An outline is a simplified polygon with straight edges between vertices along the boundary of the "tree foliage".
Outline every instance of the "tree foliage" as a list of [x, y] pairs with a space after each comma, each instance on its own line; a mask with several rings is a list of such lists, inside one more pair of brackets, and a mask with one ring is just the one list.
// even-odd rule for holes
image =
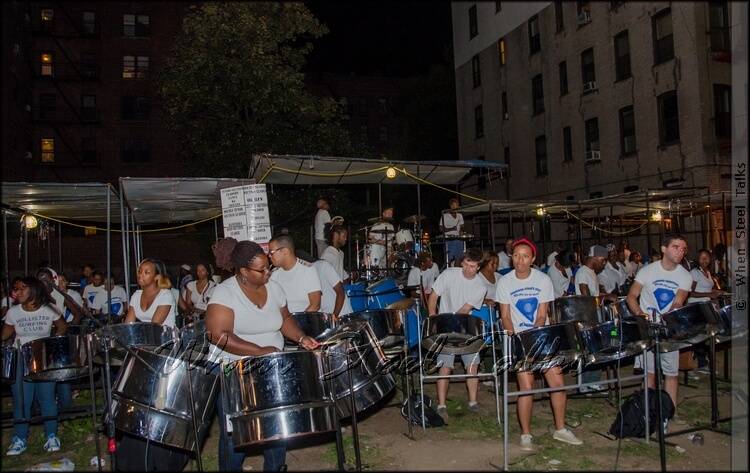
[[312, 46], [307, 40], [325, 35], [328, 29], [317, 21], [301, 2], [208, 2], [199, 7], [193, 7], [184, 19], [182, 31], [176, 40], [173, 53], [166, 61], [157, 78], [164, 109], [171, 127], [184, 138], [180, 146], [185, 158], [193, 163], [193, 174], [220, 177], [247, 177], [247, 165], [252, 154], [264, 152], [280, 154], [348, 155], [351, 149], [348, 135], [339, 123], [345, 116], [341, 107], [333, 99], [313, 96], [305, 91], [302, 69]]

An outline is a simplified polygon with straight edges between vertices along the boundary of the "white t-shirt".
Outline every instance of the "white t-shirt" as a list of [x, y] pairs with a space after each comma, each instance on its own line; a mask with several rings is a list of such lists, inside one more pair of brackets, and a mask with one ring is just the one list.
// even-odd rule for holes
[[608, 260], [602, 272], [598, 275], [600, 283], [604, 286], [606, 292], [611, 293], [622, 284], [624, 284], [628, 277], [627, 269], [623, 263], [617, 262], [617, 267], [612, 266], [611, 262]]
[[572, 276], [572, 270], [569, 268], [564, 268], [565, 273], [563, 276], [562, 272], [553, 264], [549, 268], [546, 273], [552, 282], [554, 291], [555, 298], [563, 297], [565, 293], [569, 288], [570, 283], [570, 279]]
[[[76, 303], [83, 307], [84, 302], [82, 297], [78, 291], [71, 289], [67, 289], [67, 295], [71, 297]], [[66, 322], [70, 323], [73, 319], [73, 315], [68, 308], [63, 305], [64, 309], [65, 317]]]
[[689, 272], [679, 264], [673, 271], [666, 271], [660, 262], [656, 262], [645, 266], [637, 273], [635, 280], [643, 285], [640, 295], [639, 304], [642, 311], [650, 316], [655, 308], [657, 315], [657, 322], [661, 320], [660, 315], [669, 311], [678, 290], [682, 289], [688, 292], [692, 289], [693, 280]]
[[211, 296], [214, 289], [217, 285], [213, 280], [209, 280], [207, 285], [206, 285], [202, 294], [197, 289], [197, 281], [195, 280], [188, 283], [186, 288], [190, 290], [192, 305], [197, 309], [205, 310], [206, 309]]
[[[211, 298], [208, 302], [208, 306], [216, 304], [229, 308], [234, 312], [234, 320], [233, 333], [241, 339], [258, 345], [262, 347], [272, 346], [280, 350], [284, 347], [284, 338], [280, 331], [283, 322], [281, 311], [286, 304], [285, 292], [281, 285], [272, 280], [266, 284], [267, 298], [265, 305], [261, 308], [257, 306], [244, 294], [235, 276], [225, 280], [215, 288]], [[209, 352], [209, 361], [218, 363], [224, 358], [235, 361], [247, 356], [230, 353], [222, 349], [222, 340], [211, 339], [212, 346]]]
[[277, 268], [271, 273], [270, 280], [275, 281], [283, 287], [286, 294], [286, 301], [290, 312], [303, 312], [310, 304], [309, 293], [322, 290], [318, 274], [312, 264], [298, 258], [291, 270], [287, 271], [280, 267]]
[[314, 222], [315, 240], [325, 240], [324, 231], [325, 224], [331, 221], [330, 215], [328, 211], [324, 209], [318, 209], [314, 218]]
[[110, 304], [107, 304], [108, 291], [106, 289], [97, 293], [92, 304], [89, 307], [94, 310], [98, 310], [100, 314], [110, 314], [109, 308], [111, 307], [113, 316], [117, 316], [122, 315], [125, 311], [125, 303], [128, 299], [128, 296], [123, 287], [116, 285], [112, 287], [111, 292], [112, 296]]
[[[336, 295], [334, 288], [337, 284], [342, 283], [342, 279], [340, 278], [331, 264], [324, 260], [316, 260], [313, 264], [318, 274], [321, 284], [322, 294], [320, 312], [329, 313], [333, 313], [335, 307]], [[339, 316], [348, 314], [353, 311], [348, 295], [344, 292], [344, 300]]]
[[175, 297], [170, 289], [161, 289], [152, 303], [144, 312], [141, 308], [140, 303], [142, 294], [142, 290], [140, 289], [135, 291], [130, 300], [130, 305], [134, 310], [136, 318], [142, 322], [151, 322], [154, 314], [159, 306], [170, 306], [169, 313], [164, 321], [162, 325], [170, 327], [174, 327], [175, 323], [175, 308], [176, 302]]
[[[432, 291], [432, 287], [439, 274], [439, 269], [436, 263], [433, 262], [433, 266], [422, 272], [419, 267], [413, 267], [408, 274], [407, 281], [407, 286], [418, 286], [420, 283], [420, 278], [426, 294], [429, 295]], [[418, 288], [416, 293], [419, 293]]]
[[[534, 323], [536, 319], [539, 305], [541, 303], [554, 301], [555, 297], [552, 282], [548, 275], [532, 267], [529, 277], [522, 279], [518, 279], [514, 270], [501, 277], [497, 285], [495, 300], [502, 305], [506, 304], [510, 306], [510, 311], [513, 328], [516, 333], [534, 328]], [[549, 325], [549, 318], [546, 317], [545, 325]]]
[[582, 295], [580, 287], [581, 284], [588, 285], [590, 296], [600, 296], [599, 279], [595, 271], [587, 266], [583, 264], [576, 273], [574, 283], [576, 295]]
[[62, 315], [57, 310], [49, 305], [45, 305], [34, 311], [27, 311], [23, 309], [22, 304], [15, 304], [10, 307], [6, 315], [5, 323], [14, 327], [16, 335], [16, 340], [20, 341], [21, 345], [37, 339], [45, 338], [50, 336], [52, 327], [54, 321], [59, 319]]
[[[714, 281], [710, 274], [707, 276], [702, 272], [700, 268], [693, 268], [690, 272], [691, 277], [696, 283], [695, 292], [708, 293], [714, 289]], [[689, 297], [687, 302], [689, 303], [705, 301], [709, 301], [711, 297]]]
[[495, 271], [495, 283], [490, 282], [484, 275], [484, 274], [480, 272], [476, 274], [484, 284], [487, 290], [485, 298], [488, 299], [494, 300], [496, 289], [497, 283], [501, 276]]
[[505, 251], [501, 251], [498, 255], [498, 269], [512, 268], [512, 261], [511, 256], [506, 253]]
[[445, 236], [457, 236], [460, 234], [460, 230], [464, 224], [464, 220], [462, 214], [457, 212], [455, 219], [450, 212], [442, 213], [441, 221], [440, 225], [447, 229], [456, 226], [458, 228], [450, 230], [446, 230], [444, 233]]
[[325, 260], [330, 263], [342, 281], [349, 276], [344, 270], [344, 255], [343, 251], [332, 246], [328, 246], [323, 252], [319, 259]]
[[[371, 227], [370, 232], [371, 237], [377, 240], [386, 240], [387, 244], [387, 251], [390, 252], [392, 251], [392, 241], [395, 235], [394, 229], [393, 225], [387, 222], [380, 222], [375, 224]], [[382, 247], [382, 245], [373, 243], [371, 244]]]
[[435, 281], [432, 286], [433, 291], [440, 296], [439, 307], [439, 313], [454, 313], [466, 304], [470, 304], [475, 310], [480, 310], [482, 306], [486, 293], [486, 287], [480, 278], [466, 279], [462, 273], [462, 268], [456, 267], [451, 267], [442, 272]]
[[106, 289], [103, 284], [99, 286], [95, 286], [92, 284], [88, 284], [83, 290], [83, 299], [88, 307], [91, 308], [97, 293]]
[[558, 253], [559, 252], [555, 251], [549, 255], [546, 262], [547, 266], [551, 267], [554, 266], [555, 261], [558, 254]]

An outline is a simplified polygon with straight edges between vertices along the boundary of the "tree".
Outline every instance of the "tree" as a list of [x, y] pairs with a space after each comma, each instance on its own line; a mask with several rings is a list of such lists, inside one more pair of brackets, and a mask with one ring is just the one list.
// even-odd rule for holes
[[173, 54], [165, 63], [157, 78], [158, 89], [171, 127], [184, 137], [181, 149], [196, 175], [222, 177], [246, 177], [249, 158], [254, 153], [266, 152], [280, 154], [348, 155], [352, 148], [346, 131], [339, 125], [339, 121], [346, 118], [340, 105], [331, 99], [312, 96], [305, 91], [302, 67], [312, 46], [307, 40], [326, 34], [329, 30], [314, 18], [301, 2], [215, 2], [192, 8], [184, 19], [182, 32], [176, 40]]

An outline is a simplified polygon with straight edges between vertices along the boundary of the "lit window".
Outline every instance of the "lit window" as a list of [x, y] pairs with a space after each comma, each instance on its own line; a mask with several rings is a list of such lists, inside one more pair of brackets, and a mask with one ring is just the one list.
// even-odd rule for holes
[[500, 65], [505, 65], [506, 63], [506, 46], [505, 39], [501, 38], [498, 43], [498, 48], [500, 60]]
[[50, 76], [54, 75], [54, 54], [46, 52], [41, 54], [41, 76]]
[[53, 163], [55, 160], [54, 138], [41, 138], [41, 161], [44, 163]]
[[149, 65], [149, 56], [123, 56], [123, 78], [130, 79], [136, 78], [139, 79], [144, 79], [148, 77]]

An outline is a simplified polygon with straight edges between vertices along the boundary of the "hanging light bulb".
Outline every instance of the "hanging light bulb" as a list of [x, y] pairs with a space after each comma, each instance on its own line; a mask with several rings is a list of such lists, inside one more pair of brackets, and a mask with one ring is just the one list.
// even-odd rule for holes
[[386, 171], [386, 176], [387, 178], [392, 179], [396, 177], [396, 169], [393, 167], [388, 167]]
[[26, 215], [24, 218], [25, 227], [28, 229], [32, 229], [37, 227], [38, 223], [37, 219], [32, 215]]
[[662, 217], [661, 211], [659, 210], [657, 210], [652, 213], [651, 218], [652, 221], [661, 221]]

